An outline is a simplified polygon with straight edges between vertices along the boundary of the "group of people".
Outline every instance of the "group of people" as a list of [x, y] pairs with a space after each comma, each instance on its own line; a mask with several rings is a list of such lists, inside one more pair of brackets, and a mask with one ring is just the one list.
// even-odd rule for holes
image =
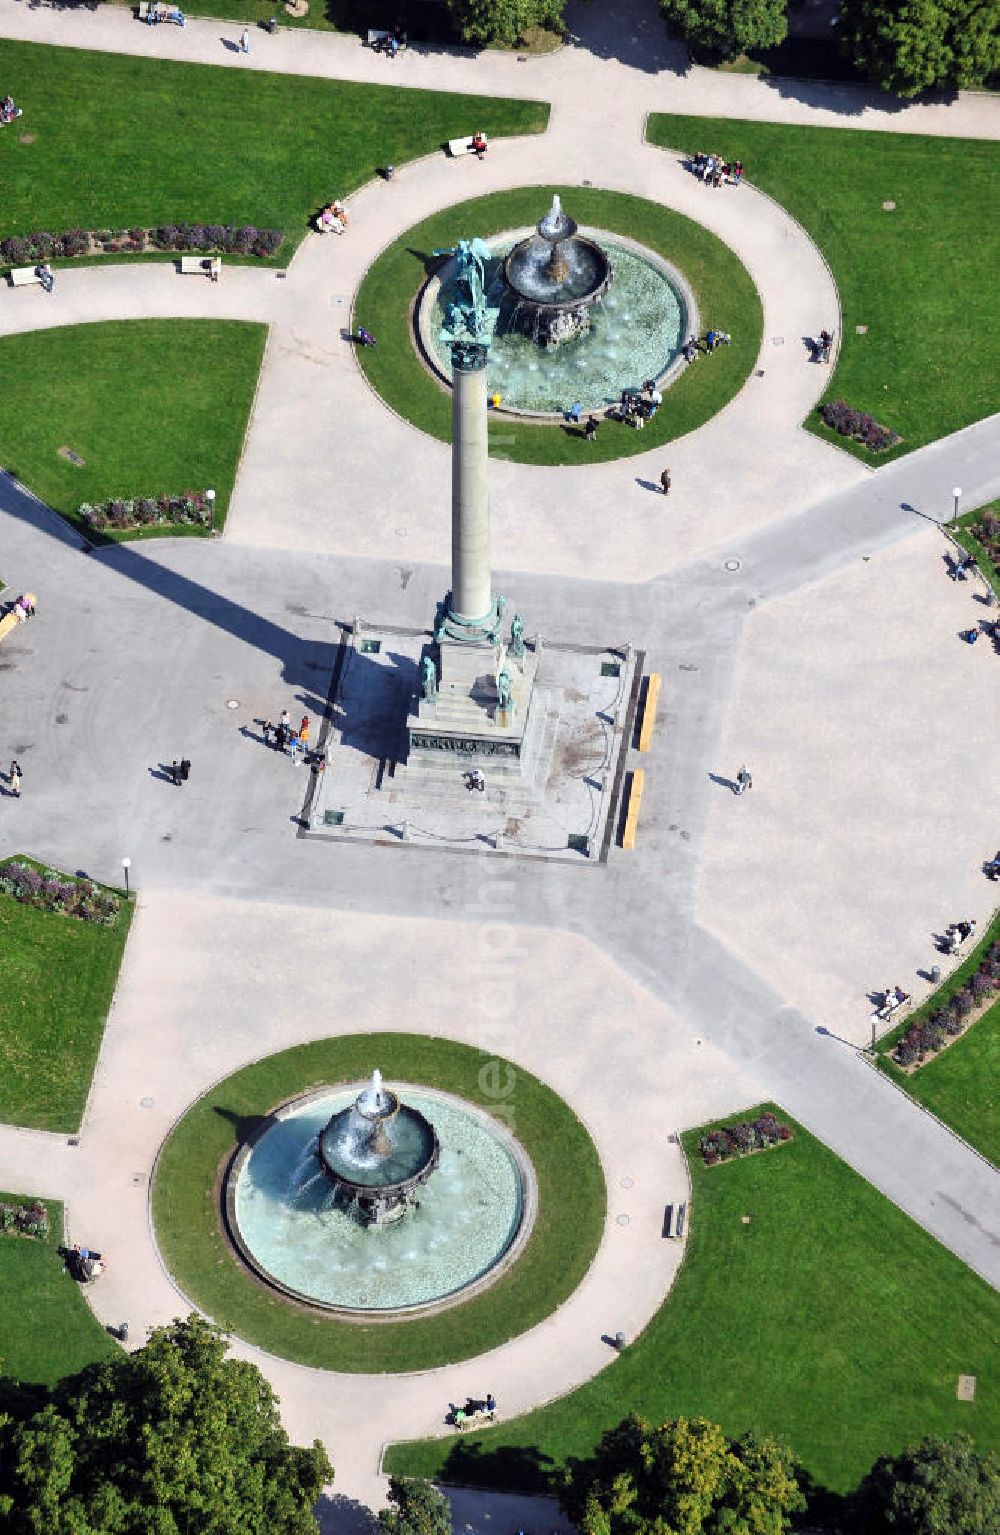
[[344, 234], [349, 221], [346, 209], [341, 201], [334, 199], [320, 211], [316, 218], [316, 230], [321, 233], [334, 232], [338, 234]]
[[[168, 22], [184, 27], [186, 23], [186, 18], [182, 10], [177, 5], [151, 4], [148, 9], [145, 18], [147, 25], [156, 25], [162, 22]], [[244, 51], [249, 51], [248, 46]]]
[[715, 153], [707, 153], [699, 151], [692, 156], [688, 166], [693, 173], [706, 184], [719, 188], [729, 178], [738, 187], [745, 171], [741, 160], [730, 161], [724, 160]]
[[282, 713], [276, 726], [269, 720], [263, 721], [262, 730], [265, 743], [282, 752], [288, 752], [296, 765], [308, 754], [311, 727], [309, 716], [304, 714], [297, 730], [293, 727], [287, 708]]
[[496, 1400], [492, 1393], [488, 1393], [483, 1399], [467, 1398], [466, 1403], [462, 1406], [449, 1405], [448, 1421], [461, 1431], [473, 1417], [485, 1415], [491, 1417], [495, 1416], [497, 1405]]
[[16, 105], [11, 95], [8, 93], [0, 104], [0, 125], [8, 124], [14, 121], [22, 115], [22, 109]]
[[385, 53], [390, 59], [394, 60], [400, 48], [406, 41], [406, 34], [401, 24], [397, 23], [391, 30], [380, 36], [375, 37], [371, 44], [372, 51]]
[[15, 599], [11, 610], [20, 623], [34, 616], [37, 610], [37, 602], [34, 594], [29, 592], [20, 595]]
[[714, 328], [708, 331], [703, 342], [692, 334], [682, 348], [682, 354], [687, 362], [692, 363], [703, 352], [708, 355], [713, 354], [722, 345], [730, 346], [732, 341], [731, 334]]
[[883, 990], [882, 995], [883, 999], [881, 1005], [880, 1011], [885, 1014], [891, 1013], [897, 1008], [910, 1000], [910, 996], [898, 984], [892, 987], [886, 986]]
[[820, 332], [818, 337], [813, 339], [811, 343], [812, 355], [812, 361], [819, 363], [825, 363], [829, 364], [834, 337], [832, 332], [824, 328]]
[[946, 929], [944, 942], [945, 952], [949, 954], [957, 953], [962, 944], [971, 936], [976, 927], [976, 919], [972, 918], [952, 924]]
[[642, 385], [639, 391], [627, 388], [622, 391], [619, 403], [619, 419], [625, 424], [640, 429], [655, 416], [662, 403], [662, 394], [654, 379], [647, 379]]

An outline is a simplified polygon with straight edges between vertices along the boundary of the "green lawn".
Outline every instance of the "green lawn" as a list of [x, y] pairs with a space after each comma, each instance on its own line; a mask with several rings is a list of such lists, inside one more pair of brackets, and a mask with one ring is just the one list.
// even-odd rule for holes
[[[58, 1249], [63, 1239], [63, 1206], [55, 1201], [44, 1201], [50, 1214], [49, 1237], [39, 1239], [0, 1235], [0, 1295], [4, 1296], [0, 1313], [0, 1376], [29, 1384], [52, 1385], [63, 1376], [77, 1372], [91, 1362], [111, 1356], [116, 1347], [88, 1308], [77, 1285], [65, 1270]], [[31, 1203], [29, 1196], [1, 1193], [1, 1202]]]
[[913, 1023], [937, 1010], [977, 972], [984, 952], [1000, 938], [1000, 915], [996, 915], [978, 944], [930, 997], [878, 1042], [877, 1065], [894, 1081], [995, 1164], [1000, 1162], [1000, 1002], [995, 1003], [974, 1025], [916, 1071], [908, 1074], [899, 1068], [891, 1058], [892, 1049]]
[[[732, 333], [733, 344], [687, 370], [665, 394], [663, 407], [641, 433], [614, 421], [603, 424], [593, 445], [586, 444], [578, 430], [559, 425], [538, 426], [510, 417], [499, 417], [489, 426], [493, 455], [521, 462], [554, 464], [604, 461], [649, 450], [694, 430], [722, 408], [742, 387], [759, 352], [762, 321], [760, 300], [748, 273], [732, 251], [706, 229], [675, 212], [639, 198], [587, 188], [544, 186], [497, 194], [453, 206], [410, 229], [377, 260], [363, 278], [355, 303], [355, 319], [377, 336], [378, 347], [359, 350], [358, 357], [373, 386], [396, 411], [433, 436], [451, 440], [451, 395], [431, 375], [416, 355], [409, 308], [428, 271], [438, 264], [432, 258], [433, 249], [453, 246], [457, 238], [533, 224], [559, 191], [570, 214], [580, 223], [627, 234], [679, 266], [696, 293], [703, 332], [712, 325]], [[626, 376], [622, 385], [642, 382]]]
[[161, 1254], [183, 1291], [222, 1327], [283, 1357], [323, 1368], [359, 1372], [419, 1370], [478, 1355], [532, 1326], [565, 1299], [582, 1279], [596, 1252], [604, 1227], [606, 1200], [603, 1176], [595, 1148], [582, 1124], [558, 1096], [518, 1065], [509, 1102], [515, 1116], [514, 1131], [532, 1161], [538, 1185], [539, 1212], [524, 1251], [512, 1268], [483, 1294], [440, 1314], [402, 1322], [350, 1323], [298, 1307], [257, 1282], [233, 1253], [221, 1230], [216, 1181], [242, 1139], [265, 1112], [312, 1087], [367, 1078], [376, 1060], [386, 1078], [434, 1086], [491, 1108], [482, 1073], [489, 1060], [485, 1052], [437, 1038], [391, 1034], [345, 1036], [290, 1049], [236, 1073], [206, 1093], [179, 1123], [159, 1156], [153, 1190], [154, 1217]]
[[[966, 1429], [984, 1446], [995, 1446], [1000, 1435], [996, 1366], [1000, 1329], [1000, 1296], [804, 1130], [796, 1126], [793, 1142], [748, 1158], [705, 1169], [696, 1150], [700, 1130], [684, 1135], [693, 1184], [688, 1254], [672, 1290], [644, 1334], [597, 1378], [558, 1402], [486, 1434], [397, 1445], [387, 1454], [386, 1469], [395, 1474], [442, 1475], [454, 1482], [536, 1486], [569, 1456], [588, 1454], [602, 1432], [632, 1410], [659, 1422], [680, 1415], [704, 1415], [735, 1435], [752, 1426], [789, 1442], [819, 1486], [840, 1494], [853, 1487], [874, 1458], [924, 1434]], [[958, 1374], [978, 1377], [975, 1403], [956, 1401]]]
[[[809, 232], [827, 258], [838, 285], [843, 312], [842, 352], [825, 398], [844, 398], [901, 434], [905, 442], [876, 458], [855, 445], [849, 449], [869, 463], [883, 463], [1000, 409], [1000, 287], [994, 278], [1000, 262], [1000, 228], [990, 212], [1000, 171], [1000, 143], [843, 129], [801, 127], [659, 114], [647, 121], [650, 142], [677, 151], [704, 149], [744, 160], [748, 180], [780, 202]], [[836, 325], [836, 316], [816, 314], [813, 330]], [[829, 437], [814, 414], [807, 424]], [[895, 212], [883, 211], [882, 201], [896, 201]], [[786, 345], [801, 346], [799, 337], [786, 337]], [[855, 334], [859, 324], [868, 326], [866, 335]]]
[[373, 86], [62, 49], [0, 40], [0, 80], [25, 112], [16, 127], [0, 133], [0, 236], [46, 230], [154, 225], [185, 220], [282, 228], [288, 237], [276, 262], [283, 266], [306, 230], [309, 216], [332, 195], [348, 195], [388, 162], [401, 165], [480, 123], [493, 136], [542, 131], [549, 115], [545, 104], [401, 89], [392, 84]]
[[[215, 526], [224, 525], [266, 341], [267, 326], [240, 322], [175, 319], [100, 323], [0, 337], [0, 373], [19, 382], [16, 390], [0, 391], [0, 461], [41, 498], [83, 529], [74, 513], [79, 502], [212, 488], [217, 490]], [[116, 535], [130, 537], [204, 531], [190, 527], [162, 527]], [[86, 461], [77, 468], [58, 451], [68, 446]]]
[[110, 928], [22, 905], [6, 894], [0, 894], [0, 1122], [59, 1132], [73, 1132], [79, 1127], [117, 980], [133, 908], [126, 902], [115, 926]]

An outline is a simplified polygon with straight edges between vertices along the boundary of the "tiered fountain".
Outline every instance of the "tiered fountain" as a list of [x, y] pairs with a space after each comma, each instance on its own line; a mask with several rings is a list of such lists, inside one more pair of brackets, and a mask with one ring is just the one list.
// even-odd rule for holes
[[530, 1166], [515, 1140], [490, 1115], [449, 1095], [407, 1087], [406, 1102], [384, 1085], [377, 1069], [364, 1089], [324, 1088], [292, 1101], [268, 1115], [234, 1157], [224, 1184], [225, 1224], [236, 1251], [264, 1282], [299, 1301], [364, 1318], [447, 1304], [494, 1279], [517, 1254], [530, 1229], [534, 1210], [534, 1183]]
[[375, 1225], [402, 1216], [421, 1187], [439, 1165], [440, 1149], [435, 1129], [424, 1116], [412, 1108], [401, 1106], [398, 1096], [383, 1087], [379, 1069], [374, 1070], [371, 1083], [360, 1093], [351, 1107], [335, 1112], [319, 1137], [317, 1155], [338, 1197]]
[[535, 234], [515, 245], [503, 260], [502, 275], [510, 294], [502, 302], [498, 333], [512, 328], [528, 333], [536, 343], [555, 346], [590, 329], [592, 307], [605, 296], [615, 275], [608, 257], [597, 243], [579, 235], [577, 223], [562, 210], [559, 194], [555, 195], [550, 209], [537, 224]]

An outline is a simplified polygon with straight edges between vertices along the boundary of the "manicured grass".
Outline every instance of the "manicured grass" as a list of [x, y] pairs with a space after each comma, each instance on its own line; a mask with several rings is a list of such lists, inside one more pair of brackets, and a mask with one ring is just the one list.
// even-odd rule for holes
[[951, 526], [957, 540], [967, 552], [974, 554], [980, 571], [999, 599], [1000, 597], [1000, 571], [974, 531], [983, 514], [992, 513], [995, 517], [1000, 518], [1000, 501], [995, 501], [960, 516], [957, 523]]
[[79, 1127], [116, 983], [132, 915], [132, 904], [124, 902], [116, 925], [110, 928], [22, 905], [6, 894], [0, 894], [0, 1121], [49, 1131], [72, 1132]]
[[[703, 332], [713, 325], [732, 334], [732, 345], [688, 368], [664, 395], [664, 405], [641, 433], [617, 422], [603, 422], [594, 444], [588, 446], [578, 429], [557, 425], [538, 426], [510, 417], [498, 417], [489, 428], [494, 456], [538, 464], [598, 462], [643, 452], [693, 431], [721, 409], [741, 389], [759, 352], [762, 320], [760, 300], [748, 273], [732, 251], [707, 230], [675, 212], [637, 197], [579, 187], [544, 186], [519, 189], [455, 205], [409, 230], [375, 262], [363, 279], [355, 303], [355, 318], [377, 337], [378, 347], [358, 350], [358, 358], [372, 385], [394, 409], [430, 435], [451, 440], [451, 394], [432, 378], [416, 353], [409, 308], [428, 271], [436, 267], [433, 250], [453, 246], [457, 238], [535, 224], [557, 191], [576, 222], [628, 235], [665, 257], [683, 271], [697, 297]], [[620, 383], [637, 386], [642, 380], [626, 376]]]
[[[17, 388], [0, 392], [0, 461], [40, 497], [85, 531], [75, 509], [81, 502], [213, 488], [217, 491], [215, 525], [222, 528], [233, 487], [266, 340], [267, 326], [241, 322], [175, 319], [100, 323], [0, 337], [0, 374], [17, 381]], [[99, 541], [208, 531], [182, 525], [89, 536]], [[83, 467], [75, 466], [58, 451], [66, 445], [86, 460]]]
[[[27, 1384], [52, 1385], [63, 1376], [75, 1373], [89, 1363], [112, 1356], [116, 1346], [93, 1316], [57, 1251], [63, 1240], [63, 1206], [56, 1201], [45, 1201], [50, 1217], [50, 1235], [39, 1239], [0, 1235], [0, 1295], [4, 1296], [0, 1313], [0, 1376]], [[26, 1195], [0, 1193], [0, 1202], [31, 1203]]]
[[996, 916], [981, 940], [936, 992], [878, 1042], [877, 1065], [894, 1081], [995, 1164], [1000, 1162], [1000, 1001], [988, 1009], [969, 1030], [956, 1038], [949, 1046], [912, 1073], [903, 1072], [891, 1058], [892, 1050], [911, 1025], [942, 1007], [956, 991], [963, 987], [978, 969], [984, 952], [995, 942], [1000, 941], [1000, 915]]
[[[503, 1101], [514, 1113], [513, 1129], [534, 1164], [540, 1202], [534, 1228], [522, 1254], [509, 1272], [478, 1297], [439, 1314], [404, 1322], [348, 1323], [293, 1305], [254, 1279], [232, 1251], [221, 1229], [216, 1180], [242, 1139], [268, 1110], [313, 1087], [367, 1078], [376, 1060], [387, 1079], [431, 1085], [493, 1109], [488, 1086], [492, 1072], [487, 1054], [440, 1038], [380, 1033], [331, 1039], [285, 1051], [234, 1074], [205, 1094], [176, 1126], [158, 1158], [153, 1191], [153, 1210], [160, 1251], [183, 1291], [225, 1329], [284, 1357], [324, 1368], [356, 1372], [411, 1371], [478, 1355], [525, 1330], [553, 1310], [576, 1287], [592, 1261], [604, 1227], [606, 1200], [603, 1176], [595, 1148], [582, 1124], [559, 1097], [517, 1065], [513, 1092]], [[497, 1079], [507, 1080], [502, 1062]]]
[[[394, 1474], [441, 1475], [454, 1482], [537, 1486], [570, 1456], [588, 1454], [602, 1432], [633, 1410], [658, 1422], [680, 1415], [704, 1415], [734, 1435], [751, 1426], [789, 1442], [818, 1484], [839, 1494], [852, 1487], [876, 1456], [927, 1434], [967, 1429], [983, 1447], [996, 1445], [1000, 1427], [995, 1367], [1000, 1331], [1000, 1296], [809, 1134], [793, 1124], [796, 1138], [781, 1147], [712, 1168], [702, 1166], [696, 1143], [706, 1127], [684, 1135], [693, 1184], [688, 1253], [672, 1290], [645, 1333], [599, 1376], [560, 1401], [486, 1434], [393, 1446], [385, 1465]], [[955, 1400], [959, 1373], [978, 1377], [975, 1403]]]
[[[1000, 171], [1000, 144], [986, 141], [772, 124], [657, 114], [648, 120], [647, 135], [652, 143], [678, 151], [713, 150], [744, 161], [748, 180], [780, 202], [810, 232], [834, 271], [843, 310], [840, 358], [825, 398], [843, 398], [901, 434], [903, 443], [877, 457], [829, 432], [813, 414], [807, 424], [871, 463], [882, 463], [988, 415], [1000, 408], [1000, 288], [994, 278], [1000, 259], [1000, 232], [989, 212]], [[813, 330], [836, 325], [836, 316], [816, 314]], [[896, 201], [895, 212], [883, 211], [882, 201]], [[786, 337], [786, 345], [801, 346], [799, 337]], [[868, 327], [866, 335], [855, 334], [859, 323]]]
[[347, 196], [388, 162], [400, 165], [467, 131], [471, 120], [495, 136], [542, 131], [549, 115], [545, 104], [399, 89], [394, 81], [380, 86], [233, 70], [1, 41], [0, 79], [24, 110], [17, 126], [0, 133], [0, 236], [43, 230], [146, 226], [186, 220], [284, 229], [287, 239], [274, 263], [283, 266], [306, 231], [308, 218], [332, 195]]

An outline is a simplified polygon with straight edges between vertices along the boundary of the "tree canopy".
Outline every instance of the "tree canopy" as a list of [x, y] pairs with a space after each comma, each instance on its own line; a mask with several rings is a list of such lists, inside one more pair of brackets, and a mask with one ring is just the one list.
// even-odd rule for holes
[[391, 1476], [388, 1497], [389, 1506], [379, 1512], [379, 1522], [382, 1535], [452, 1535], [452, 1520], [449, 1500], [429, 1480]]
[[8, 1412], [0, 1416], [0, 1524], [14, 1535], [181, 1535], [196, 1529], [203, 1535], [272, 1535], [315, 1535], [314, 1507], [322, 1488], [332, 1480], [332, 1466], [318, 1441], [309, 1449], [293, 1447], [279, 1421], [275, 1396], [255, 1364], [225, 1357], [227, 1344], [218, 1329], [194, 1315], [153, 1332], [144, 1348], [94, 1365], [58, 1383], [45, 1406], [20, 1419]]
[[703, 50], [730, 58], [750, 50], [778, 46], [787, 36], [787, 0], [660, 0], [661, 11], [670, 30], [680, 36], [694, 51]]
[[879, 87], [906, 98], [926, 89], [944, 89], [978, 86], [1000, 71], [1000, 9], [993, 0], [842, 0], [839, 16], [840, 46], [860, 69]]
[[781, 1535], [791, 1527], [791, 1516], [805, 1507], [793, 1455], [776, 1441], [749, 1433], [730, 1441], [719, 1426], [702, 1419], [679, 1418], [655, 1428], [635, 1415], [604, 1434], [591, 1458], [571, 1463], [562, 1497], [565, 1509], [583, 1535]]
[[561, 34], [563, 30], [563, 16], [565, 0], [447, 0], [447, 7], [452, 20], [464, 41], [479, 46], [495, 45], [516, 47], [530, 27], [544, 27]]
[[1000, 1529], [1000, 1462], [993, 1453], [979, 1454], [968, 1435], [957, 1434], [948, 1440], [928, 1435], [916, 1446], [909, 1446], [897, 1456], [880, 1458], [861, 1484], [857, 1497], [860, 1525], [866, 1535], [979, 1535]]

